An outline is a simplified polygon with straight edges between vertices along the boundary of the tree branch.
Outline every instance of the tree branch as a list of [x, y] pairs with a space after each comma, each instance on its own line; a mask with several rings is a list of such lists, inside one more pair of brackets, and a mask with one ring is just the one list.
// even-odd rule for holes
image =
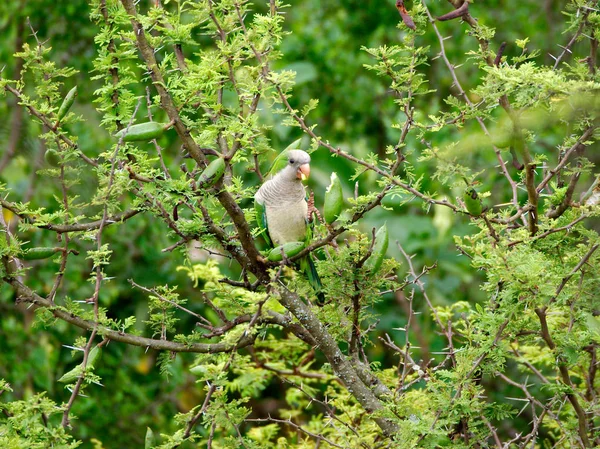
[[[340, 350], [337, 344], [325, 327], [298, 295], [282, 287], [280, 291], [279, 299], [282, 305], [292, 312], [304, 327], [316, 341], [319, 347], [331, 365], [333, 370], [349, 391], [368, 413], [384, 410], [384, 406], [374, 393], [361, 381], [356, 371]], [[374, 419], [385, 435], [391, 437], [398, 430], [397, 425], [388, 419], [378, 417]]]
[[[558, 355], [558, 367], [562, 380], [569, 390], [566, 395], [574, 410], [577, 416], [578, 422], [578, 433], [584, 448], [585, 447], [592, 447], [589, 440], [587, 420], [583, 409], [579, 403], [576, 393], [574, 393], [575, 389], [570, 377], [566, 363], [562, 356]], [[551, 336], [546, 318], [546, 313], [547, 307], [537, 308], [536, 307], [535, 312], [539, 319], [541, 327], [541, 334], [548, 347], [553, 351], [557, 348]]]
[[[71, 148], [75, 149], [79, 149], [78, 145], [67, 137], [62, 131], [54, 127], [54, 124], [42, 113], [32, 106], [24, 102], [24, 98], [20, 92], [7, 84], [4, 88], [18, 99], [20, 103], [24, 105], [32, 115], [36, 117], [64, 143]], [[98, 163], [86, 156], [83, 152], [79, 151], [79, 156], [87, 163], [97, 168]]]
[[[58, 233], [83, 232], [98, 229], [102, 223], [103, 219], [100, 219], [95, 221], [86, 223], [64, 224], [53, 224], [37, 225], [38, 228], [50, 230]], [[9, 210], [22, 219], [26, 220], [31, 224], [36, 226], [35, 218], [28, 214], [24, 213], [23, 209], [16, 204], [0, 198], [0, 203], [2, 207]], [[116, 223], [123, 222], [139, 214], [142, 211], [136, 210], [131, 210], [107, 217], [105, 226]]]
[[[102, 325], [98, 325], [98, 333], [106, 339], [120, 342], [135, 346], [174, 352], [199, 353], [212, 353], [229, 352], [237, 345], [229, 343], [213, 343], [209, 344], [201, 343], [179, 343], [167, 340], [160, 340], [143, 337], [113, 330]], [[5, 277], [3, 280], [12, 286], [17, 296], [17, 301], [29, 303], [33, 305], [34, 309], [43, 308], [47, 309], [53, 316], [78, 327], [85, 330], [93, 330], [97, 323], [83, 319], [60, 307], [56, 307], [48, 300], [40, 296], [14, 277]], [[240, 348], [253, 344], [255, 336], [251, 335], [246, 335], [237, 347]], [[7, 265], [6, 258], [2, 258], [5, 266]]]
[[[166, 87], [166, 83], [160, 71], [154, 54], [154, 50], [150, 45], [146, 37], [145, 31], [137, 16], [136, 8], [133, 0], [120, 0], [129, 16], [140, 53], [149, 71], [155, 87], [160, 97], [161, 105], [173, 123], [176, 131], [184, 146], [199, 166], [204, 166], [208, 163], [206, 157], [191, 135], [189, 130], [182, 121], [177, 109]], [[222, 179], [217, 185], [218, 192], [216, 196], [231, 218], [236, 228], [242, 246], [248, 257], [248, 263], [255, 274], [260, 278], [265, 277], [265, 268], [259, 253], [255, 246], [250, 228], [244, 216], [243, 212], [230, 193], [222, 188]]]

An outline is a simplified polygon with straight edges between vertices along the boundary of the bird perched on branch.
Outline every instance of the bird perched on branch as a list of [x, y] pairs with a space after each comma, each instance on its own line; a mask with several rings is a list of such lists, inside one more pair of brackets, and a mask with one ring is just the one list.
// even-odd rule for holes
[[[262, 235], [270, 246], [279, 246], [289, 242], [296, 242], [300, 241], [308, 243], [312, 235], [308, 223], [308, 206], [305, 188], [302, 182], [310, 176], [310, 155], [302, 150], [286, 150], [275, 162], [271, 172], [271, 178], [265, 181], [255, 195], [255, 204], [257, 220]], [[319, 304], [324, 303], [324, 296], [322, 292], [322, 284], [310, 255], [306, 255], [298, 261], [300, 268], [306, 275], [309, 282], [317, 294]]]

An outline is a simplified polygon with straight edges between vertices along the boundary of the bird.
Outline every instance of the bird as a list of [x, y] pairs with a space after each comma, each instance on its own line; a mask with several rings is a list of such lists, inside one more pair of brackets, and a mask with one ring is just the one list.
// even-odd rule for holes
[[[308, 206], [306, 192], [303, 183], [310, 176], [310, 155], [304, 151], [295, 149], [285, 151], [275, 162], [265, 181], [256, 193], [254, 199], [257, 221], [262, 235], [269, 246], [274, 247], [290, 242], [301, 241], [308, 242], [312, 236], [308, 222]], [[319, 305], [323, 305], [325, 298], [322, 289], [322, 284], [310, 254], [298, 260], [298, 264], [316, 293]]]

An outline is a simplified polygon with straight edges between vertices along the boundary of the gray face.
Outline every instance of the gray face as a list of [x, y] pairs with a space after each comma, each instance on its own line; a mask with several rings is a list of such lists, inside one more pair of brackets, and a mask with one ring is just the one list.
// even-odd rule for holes
[[300, 150], [289, 150], [288, 155], [288, 163], [297, 169], [300, 166], [304, 164], [309, 164], [311, 160], [310, 155], [304, 151]]
[[302, 180], [307, 179], [310, 173], [310, 168], [309, 164], [311, 159], [309, 154], [304, 151], [300, 150], [290, 150], [287, 155], [288, 159], [288, 164], [285, 170], [285, 177], [291, 180], [293, 179]]

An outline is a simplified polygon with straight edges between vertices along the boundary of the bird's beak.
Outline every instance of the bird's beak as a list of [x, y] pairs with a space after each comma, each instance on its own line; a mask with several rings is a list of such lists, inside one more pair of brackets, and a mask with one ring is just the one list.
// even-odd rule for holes
[[300, 166], [299, 167], [297, 173], [297, 178], [302, 180], [303, 181], [307, 179], [309, 177], [310, 173], [310, 165], [308, 164], [304, 164]]

